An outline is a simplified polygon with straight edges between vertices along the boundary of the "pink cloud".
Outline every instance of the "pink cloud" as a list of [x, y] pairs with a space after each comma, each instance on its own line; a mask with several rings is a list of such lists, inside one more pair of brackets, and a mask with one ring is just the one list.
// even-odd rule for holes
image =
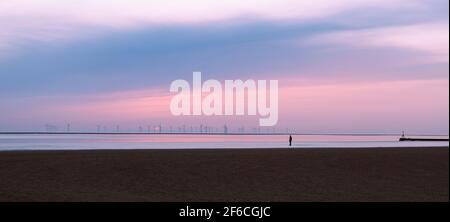
[[340, 132], [368, 131], [375, 130], [396, 132], [402, 129], [407, 129], [419, 131], [425, 131], [435, 129], [439, 129], [448, 133], [448, 86], [448, 80], [413, 80], [408, 81], [366, 82], [356, 82], [345, 84], [335, 84], [300, 86], [289, 86], [280, 91], [280, 108], [281, 112], [280, 125], [285, 124], [306, 131], [335, 131]]
[[[435, 23], [430, 23], [410, 25], [367, 29], [346, 31], [342, 31], [324, 34], [319, 36], [314, 36], [308, 40], [301, 43], [305, 44], [310, 43], [325, 45], [345, 45], [353, 47], [390, 48], [398, 48], [422, 53], [427, 59], [425, 61], [438, 62], [449, 62], [449, 27], [448, 22], [437, 22]], [[418, 60], [423, 62], [423, 59]]]
[[58, 40], [65, 40], [76, 39], [93, 35], [90, 30], [115, 29], [126, 30], [154, 25], [177, 24], [184, 24], [221, 22], [246, 16], [271, 20], [306, 20], [331, 16], [347, 10], [362, 8], [382, 9], [419, 8], [424, 4], [419, 0], [342, 0], [338, 1], [332, 0], [301, 1], [297, 0], [232, 0], [222, 1], [200, 0], [171, 0], [167, 1], [155, 0], [136, 0], [132, 1], [122, 0], [88, 0], [70, 1], [48, 0], [33, 1], [25, 0], [2, 0], [0, 4], [0, 9], [2, 33], [0, 35], [0, 56], [5, 57], [10, 56], [14, 49], [23, 46], [24, 42], [33, 41], [49, 43], [59, 42]]
[[[319, 81], [302, 83], [302, 79], [292, 79], [289, 83], [280, 78], [279, 101], [279, 122], [275, 127], [279, 129], [296, 129], [300, 132], [398, 132], [405, 129], [409, 132], [428, 133], [448, 133], [449, 96], [448, 91], [449, 84], [448, 80], [422, 80], [367, 82], [356, 81], [352, 82], [338, 82], [332, 83]], [[169, 104], [173, 95], [166, 90], [139, 90], [100, 94], [69, 96], [33, 97], [0, 102], [1, 109], [0, 121], [6, 126], [11, 122], [23, 128], [49, 123], [61, 126], [72, 122], [72, 129], [93, 130], [97, 124], [105, 125], [112, 129], [116, 124], [136, 130], [138, 126], [156, 125], [161, 123], [166, 127], [170, 125], [177, 127], [193, 125], [197, 127], [201, 124], [216, 127], [222, 127], [225, 123], [234, 128], [244, 126], [248, 129], [257, 128], [259, 116], [171, 116]]]

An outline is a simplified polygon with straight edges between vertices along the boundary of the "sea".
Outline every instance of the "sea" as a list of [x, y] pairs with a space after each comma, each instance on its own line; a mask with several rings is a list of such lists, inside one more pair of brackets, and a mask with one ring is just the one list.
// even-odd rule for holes
[[[289, 135], [259, 135], [219, 134], [105, 134], [99, 134], [95, 133], [87, 134], [78, 134], [74, 133], [64, 134], [52, 134], [38, 133], [40, 134], [12, 133], [4, 134], [0, 133], [0, 151], [29, 150], [86, 150], [109, 149], [224, 149], [247, 148], [256, 148], [260, 149], [269, 148], [289, 148]], [[319, 135], [303, 134], [301, 135], [292, 135], [293, 139], [292, 148], [296, 149], [307, 148], [356, 148], [421, 147], [448, 147], [450, 142], [442, 141], [409, 141], [399, 142], [399, 135]], [[448, 136], [413, 135], [414, 138], [443, 138], [448, 139]]]

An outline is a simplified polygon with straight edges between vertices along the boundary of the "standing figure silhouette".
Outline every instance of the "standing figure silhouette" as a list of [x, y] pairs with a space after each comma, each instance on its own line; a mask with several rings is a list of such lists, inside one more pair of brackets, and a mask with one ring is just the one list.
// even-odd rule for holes
[[292, 136], [290, 134], [289, 139], [289, 146], [292, 146]]

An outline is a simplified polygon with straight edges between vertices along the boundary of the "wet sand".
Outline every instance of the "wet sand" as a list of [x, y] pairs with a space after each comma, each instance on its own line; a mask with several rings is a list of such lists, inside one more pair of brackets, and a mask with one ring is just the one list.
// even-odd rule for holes
[[198, 150], [107, 150], [75, 151], [24, 151], [0, 152], [0, 201], [445, 201], [449, 201], [449, 152], [448, 148], [428, 148], [312, 149], [242, 149]]

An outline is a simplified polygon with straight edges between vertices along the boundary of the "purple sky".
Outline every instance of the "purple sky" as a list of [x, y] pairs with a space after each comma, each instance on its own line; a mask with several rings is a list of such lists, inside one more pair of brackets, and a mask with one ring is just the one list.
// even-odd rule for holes
[[37, 2], [24, 0], [7, 0], [0, 3], [0, 131], [42, 131], [47, 123], [56, 126], [62, 131], [69, 122], [73, 130], [92, 131], [99, 125], [111, 131], [118, 124], [125, 130], [137, 130], [139, 126], [171, 125], [175, 126], [204, 124], [219, 127], [226, 123], [231, 127], [257, 128], [257, 117], [173, 117], [169, 109], [170, 98], [169, 87], [172, 80], [185, 79], [192, 82], [192, 71], [201, 71], [205, 79], [278, 79], [280, 87], [280, 116], [276, 128], [281, 130], [287, 128], [301, 132], [323, 133], [330, 132], [397, 133], [403, 130], [413, 133], [448, 134], [449, 124], [449, 2], [444, 0], [327, 0], [309, 1], [287, 0], [237, 0], [217, 1], [195, 0], [158, 1], [92, 0], [70, 1], [42, 0]]

